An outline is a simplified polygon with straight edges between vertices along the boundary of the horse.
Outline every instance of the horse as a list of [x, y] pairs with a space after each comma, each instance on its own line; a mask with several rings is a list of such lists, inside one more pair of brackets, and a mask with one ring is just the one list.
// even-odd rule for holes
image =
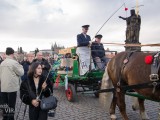
[[[129, 119], [126, 113], [125, 98], [125, 91], [124, 93], [121, 89], [121, 86], [128, 85], [134, 85], [146, 83], [151, 82], [149, 77], [151, 73], [151, 64], [146, 64], [144, 60], [148, 55], [154, 55], [153, 53], [135, 52], [134, 52], [128, 57], [129, 52], [123, 52], [119, 53], [114, 57], [109, 62], [105, 72], [107, 72], [109, 78], [112, 82], [113, 86], [114, 86], [115, 90], [113, 93], [113, 97], [111, 103], [109, 113], [110, 111], [110, 116], [112, 120], [116, 119], [115, 111], [116, 105], [117, 105], [122, 116], [124, 120], [128, 120]], [[152, 92], [153, 90], [153, 88], [134, 89], [134, 91], [146, 97], [148, 97], [154, 100], [160, 100], [160, 91], [159, 93], [160, 87], [157, 87], [154, 93]], [[144, 120], [145, 119], [149, 119], [145, 111], [144, 100], [144, 99], [137, 98], [138, 100], [141, 118]], [[159, 69], [157, 74], [160, 76], [160, 71]], [[128, 58], [127, 61], [128, 62], [125, 62], [126, 58]]]

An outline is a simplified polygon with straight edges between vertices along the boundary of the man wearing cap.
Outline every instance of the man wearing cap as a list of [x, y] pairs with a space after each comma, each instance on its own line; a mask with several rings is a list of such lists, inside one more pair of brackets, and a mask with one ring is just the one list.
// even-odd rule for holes
[[83, 25], [82, 28], [82, 33], [77, 35], [77, 45], [78, 47], [87, 46], [89, 45], [89, 41], [91, 41], [91, 39], [89, 35], [87, 35], [88, 30], [89, 26], [90, 25]]
[[95, 38], [95, 42], [92, 42], [91, 48], [93, 60], [96, 64], [98, 68], [99, 69], [104, 70], [104, 68], [106, 65], [108, 61], [108, 60], [105, 55], [105, 50], [102, 43], [101, 44], [101, 39], [103, 36], [99, 34], [100, 35], [96, 35]]
[[1, 89], [2, 99], [3, 105], [6, 105], [6, 107], [7, 108], [3, 109], [3, 120], [14, 120], [15, 105], [16, 103], [17, 91], [19, 90], [20, 84], [20, 78], [24, 73], [23, 66], [19, 64], [15, 59], [14, 61], [14, 51], [11, 47], [7, 47], [9, 48], [6, 48], [6, 59], [1, 63], [0, 68], [0, 75]]
[[[83, 25], [82, 28], [82, 33], [77, 35], [77, 46], [76, 53], [79, 57], [79, 63], [80, 67], [79, 71], [80, 70], [79, 74], [82, 75], [84, 75], [88, 70], [89, 72], [89, 68], [94, 69], [94, 65], [93, 62], [92, 62], [90, 61], [90, 49], [89, 47], [91, 40], [90, 36], [88, 35], [87, 34], [89, 26], [90, 25]], [[91, 63], [91, 67], [90, 68], [90, 63], [91, 62]]]

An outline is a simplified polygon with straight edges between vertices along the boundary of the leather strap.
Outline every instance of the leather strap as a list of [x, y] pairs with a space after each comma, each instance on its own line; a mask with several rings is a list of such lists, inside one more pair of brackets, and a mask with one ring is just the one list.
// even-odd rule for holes
[[160, 66], [160, 61], [159, 56], [160, 58], [160, 52], [158, 52], [158, 53], [154, 55], [153, 64], [152, 62], [151, 68], [151, 72], [150, 79], [151, 81], [155, 81], [159, 80], [159, 76], [158, 73]]

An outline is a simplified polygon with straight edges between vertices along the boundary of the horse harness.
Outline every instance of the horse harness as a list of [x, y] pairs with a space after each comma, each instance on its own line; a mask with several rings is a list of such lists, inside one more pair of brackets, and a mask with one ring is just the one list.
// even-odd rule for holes
[[127, 52], [127, 56], [126, 57], [123, 61], [123, 64], [121, 69], [121, 73], [119, 74], [121, 74], [119, 78], [119, 80], [117, 84], [117, 89], [116, 87], [117, 92], [120, 92], [120, 87], [122, 82], [121, 79], [122, 76], [121, 76], [125, 67], [129, 61], [129, 59], [132, 55], [134, 52], [135, 51], [130, 51], [132, 52]]
[[[121, 85], [122, 81], [121, 80], [121, 75], [119, 80], [119, 82], [118, 80], [117, 86], [116, 88], [104, 89], [99, 90], [94, 93], [112, 92], [116, 92], [115, 91], [119, 92], [121, 91], [125, 93], [127, 91], [135, 89], [153, 88], [152, 93], [154, 94], [155, 91], [157, 86], [160, 86], [160, 82], [159, 78], [158, 71], [160, 67], [160, 52], [159, 52], [154, 55], [152, 56], [154, 57], [153, 60], [151, 67], [151, 73], [149, 77], [150, 78], [150, 82], [140, 84], [132, 85]], [[131, 51], [133, 52], [128, 52], [126, 57], [125, 58], [123, 62], [123, 67], [122, 65], [121, 73], [122, 73], [125, 67], [129, 61], [129, 59], [133, 54], [136, 51]]]
[[[153, 61], [151, 65], [151, 73], [149, 77], [151, 82], [147, 83], [134, 85], [123, 87], [121, 85], [122, 81], [121, 79], [121, 75], [118, 82], [117, 85], [116, 91], [119, 92], [120, 92], [122, 88], [126, 89], [122, 91], [128, 90], [127, 89], [127, 87], [130, 91], [132, 89], [130, 88], [135, 89], [140, 89], [140, 87], [145, 88], [147, 88], [147, 85], [149, 89], [151, 87], [151, 83], [153, 88], [152, 92], [154, 95], [157, 85], [160, 85], [159, 77], [158, 73], [160, 66], [160, 52], [159, 52], [154, 55], [153, 56]], [[132, 52], [128, 52], [126, 58], [124, 59], [121, 71], [121, 74], [122, 74], [125, 67], [129, 61], [130, 57], [132, 56], [135, 51], [130, 51]]]
[[153, 60], [153, 62], [151, 66], [151, 73], [149, 77], [150, 77], [150, 81], [154, 82], [151, 84], [153, 84], [153, 88], [152, 92], [154, 95], [157, 86], [158, 84], [159, 81], [160, 83], [159, 79], [158, 70], [159, 72], [160, 64], [160, 52], [159, 52], [155, 54]]
[[153, 81], [158, 81], [159, 79], [158, 71], [160, 67], [160, 52], [159, 52], [155, 54], [153, 60], [153, 64], [152, 62], [151, 69], [150, 80]]

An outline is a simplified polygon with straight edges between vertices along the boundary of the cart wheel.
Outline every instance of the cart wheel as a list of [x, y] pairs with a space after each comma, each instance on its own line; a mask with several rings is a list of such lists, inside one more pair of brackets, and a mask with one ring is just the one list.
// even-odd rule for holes
[[75, 85], [69, 84], [68, 85], [68, 90], [66, 90], [66, 96], [68, 101], [72, 102], [76, 101], [76, 92], [74, 86]]

